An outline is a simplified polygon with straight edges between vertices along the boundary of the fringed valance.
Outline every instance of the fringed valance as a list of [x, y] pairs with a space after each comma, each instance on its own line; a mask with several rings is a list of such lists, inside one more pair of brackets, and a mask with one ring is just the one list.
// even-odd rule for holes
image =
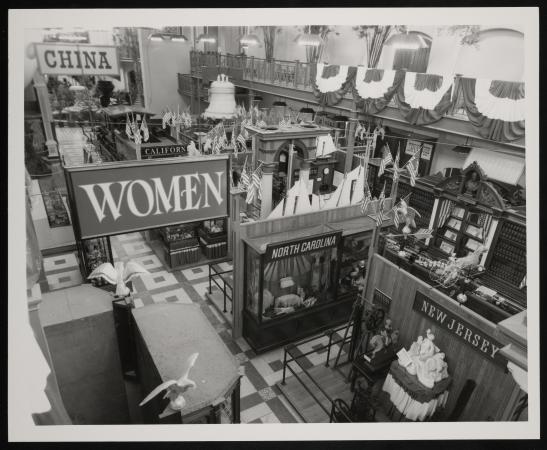
[[395, 97], [397, 101], [399, 110], [405, 120], [412, 124], [421, 125], [431, 124], [441, 119], [452, 105], [451, 92], [452, 91], [453, 77], [419, 73], [407, 72], [405, 76], [404, 82], [400, 84]]
[[358, 109], [362, 110], [363, 114], [376, 114], [385, 109], [395, 94], [404, 77], [404, 72], [400, 71], [376, 69], [366, 68], [361, 66], [357, 68], [353, 92], [353, 95]]
[[330, 106], [338, 104], [342, 99], [348, 90], [352, 87], [355, 76], [356, 68], [354, 67], [333, 65], [329, 66], [319, 62], [316, 66], [312, 66], [312, 72], [311, 77], [313, 92], [320, 105]]
[[524, 83], [482, 79], [460, 78], [466, 112], [470, 122], [481, 137], [488, 139], [502, 142], [515, 140], [525, 135], [525, 98]]

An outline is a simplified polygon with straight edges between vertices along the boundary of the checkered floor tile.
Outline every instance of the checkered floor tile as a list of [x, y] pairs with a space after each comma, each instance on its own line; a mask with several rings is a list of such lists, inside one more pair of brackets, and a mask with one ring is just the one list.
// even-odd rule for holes
[[[221, 338], [237, 359], [243, 370], [240, 392], [241, 400], [241, 423], [292, 423], [301, 421], [298, 415], [292, 408], [276, 385], [282, 378], [283, 368], [284, 348], [279, 348], [260, 355], [254, 353], [244, 338], [232, 339], [230, 324], [209, 299], [205, 295], [209, 288], [207, 265], [171, 272], [164, 267], [162, 262], [147, 243], [140, 232], [111, 237], [111, 244], [116, 260], [134, 260], [151, 272], [133, 279], [135, 308], [140, 308], [153, 303], [168, 302], [194, 303], [198, 304]], [[46, 278], [51, 289], [59, 289], [81, 283], [81, 276], [77, 268], [77, 261], [74, 253], [44, 259], [47, 263]], [[328, 342], [328, 337], [322, 336], [299, 347], [300, 353], [315, 352], [302, 358], [302, 363], [308, 367], [325, 363], [326, 353], [320, 346]], [[232, 270], [232, 263], [227, 262], [217, 265], [222, 270]], [[290, 366], [298, 373], [303, 369], [294, 364]], [[331, 352], [331, 359], [336, 357], [337, 351], [334, 347]], [[213, 284], [213, 293], [220, 293], [219, 289]]]

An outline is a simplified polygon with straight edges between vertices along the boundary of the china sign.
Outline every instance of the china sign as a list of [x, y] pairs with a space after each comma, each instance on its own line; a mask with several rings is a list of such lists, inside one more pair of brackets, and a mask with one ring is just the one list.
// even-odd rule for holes
[[91, 167], [75, 167], [66, 169], [71, 200], [72, 216], [76, 218], [76, 227], [75, 231], [80, 239], [136, 231], [187, 222], [197, 221], [228, 216], [228, 160], [227, 155], [213, 158], [179, 159], [165, 159], [160, 161], [103, 164]]
[[290, 257], [296, 256], [333, 247], [337, 247], [340, 242], [341, 236], [341, 232], [333, 232], [309, 237], [298, 241], [280, 243], [278, 244], [268, 245], [265, 254], [265, 260], [268, 262]]
[[101, 46], [70, 44], [44, 43], [35, 43], [36, 54], [40, 70], [42, 74], [62, 75], [101, 75], [118, 76], [120, 71], [117, 49], [115, 46]]

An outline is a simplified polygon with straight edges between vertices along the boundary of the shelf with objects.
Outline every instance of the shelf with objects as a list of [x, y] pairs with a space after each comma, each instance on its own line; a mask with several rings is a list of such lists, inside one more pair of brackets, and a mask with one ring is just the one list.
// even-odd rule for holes
[[168, 226], [148, 231], [147, 239], [151, 247], [168, 268], [176, 270], [199, 265], [220, 262], [227, 260], [228, 243], [227, 224], [226, 217], [208, 220]]
[[[526, 309], [526, 222], [524, 201], [515, 195], [508, 196], [495, 180], [490, 180], [479, 165], [473, 161], [460, 173], [447, 178], [436, 179], [427, 189], [420, 178], [411, 193], [411, 203], [418, 192], [433, 191], [436, 205], [430, 210], [429, 227], [423, 223], [419, 225], [430, 229], [432, 237], [417, 241], [409, 237], [403, 244], [400, 237], [395, 239], [388, 235], [385, 241], [384, 256], [491, 321], [497, 323]], [[400, 253], [404, 246], [404, 257]]]

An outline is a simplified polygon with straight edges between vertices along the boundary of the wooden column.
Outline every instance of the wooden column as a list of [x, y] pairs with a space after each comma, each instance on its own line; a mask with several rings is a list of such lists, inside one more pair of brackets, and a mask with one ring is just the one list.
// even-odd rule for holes
[[356, 123], [354, 120], [350, 120], [348, 128], [347, 145], [346, 154], [345, 169], [345, 173], [349, 173], [351, 171], [352, 167], [353, 156], [355, 140], [355, 135]]
[[54, 137], [53, 126], [53, 119], [47, 86], [43, 76], [36, 70], [33, 80], [37, 98], [39, 103], [46, 140], [46, 144], [48, 151], [48, 157], [51, 159], [59, 159], [58, 145]]
[[233, 271], [233, 287], [232, 310], [233, 310], [232, 337], [236, 339], [242, 336], [242, 328], [244, 301], [244, 288], [243, 284], [244, 268], [244, 246], [241, 237], [241, 224], [239, 218], [240, 205], [242, 200], [242, 195], [234, 195], [232, 205], [233, 215], [237, 214], [237, 220], [232, 221], [232, 250], [231, 248]]

